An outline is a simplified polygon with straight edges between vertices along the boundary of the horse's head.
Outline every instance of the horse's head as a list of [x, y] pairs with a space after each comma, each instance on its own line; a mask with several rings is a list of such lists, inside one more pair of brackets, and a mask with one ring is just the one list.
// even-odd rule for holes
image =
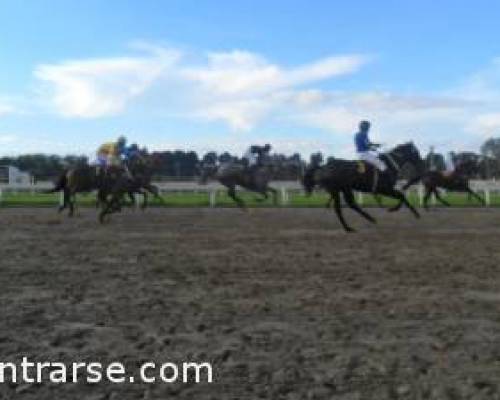
[[420, 171], [424, 168], [424, 162], [416, 145], [412, 141], [399, 145], [388, 153], [396, 160], [401, 168], [404, 164], [410, 164], [416, 169]]
[[146, 153], [141, 152], [137, 152], [126, 161], [126, 164], [131, 174], [135, 177], [139, 177], [142, 179], [150, 179], [152, 175], [154, 170], [152, 161], [150, 156]]
[[317, 171], [320, 167], [316, 165], [312, 165], [305, 169], [305, 170], [302, 176], [302, 184], [307, 195], [311, 195], [316, 185], [316, 173]]
[[456, 173], [461, 175], [468, 176], [472, 176], [478, 174], [480, 169], [478, 161], [473, 159], [467, 159], [462, 161], [457, 164], [455, 169]]

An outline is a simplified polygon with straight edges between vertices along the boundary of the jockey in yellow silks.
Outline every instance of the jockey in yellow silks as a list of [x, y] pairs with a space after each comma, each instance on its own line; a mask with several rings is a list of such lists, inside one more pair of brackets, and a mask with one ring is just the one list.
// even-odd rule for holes
[[105, 173], [109, 167], [114, 166], [121, 167], [129, 178], [132, 179], [132, 175], [126, 163], [126, 161], [138, 153], [137, 145], [127, 146], [127, 140], [124, 136], [120, 136], [116, 142], [110, 142], [102, 144], [97, 151], [97, 163], [100, 170]]
[[98, 148], [97, 153], [97, 162], [99, 166], [105, 169], [111, 166], [118, 166], [122, 165], [122, 156], [126, 150], [126, 144], [127, 142], [125, 137], [121, 136], [116, 142], [108, 142], [103, 144]]

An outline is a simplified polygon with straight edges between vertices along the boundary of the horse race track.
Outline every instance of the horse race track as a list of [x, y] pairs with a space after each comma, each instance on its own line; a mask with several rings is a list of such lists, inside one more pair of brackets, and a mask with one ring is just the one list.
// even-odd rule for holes
[[331, 211], [320, 209], [256, 209], [246, 214], [234, 209], [150, 209], [144, 213], [128, 211], [113, 217], [110, 224], [99, 226], [93, 209], [84, 209], [72, 220], [57, 215], [53, 209], [0, 209], [0, 359], [17, 361], [24, 355], [38, 361], [122, 361], [133, 368], [144, 361], [212, 361], [217, 383], [210, 385], [177, 384], [21, 385], [0, 385], [0, 398], [45, 399], [297, 399], [500, 399], [500, 209], [441, 209], [424, 214], [424, 218], [418, 222], [406, 210], [393, 214], [371, 209], [380, 225], [370, 226], [346, 209], [346, 216], [359, 233], [345, 234]]

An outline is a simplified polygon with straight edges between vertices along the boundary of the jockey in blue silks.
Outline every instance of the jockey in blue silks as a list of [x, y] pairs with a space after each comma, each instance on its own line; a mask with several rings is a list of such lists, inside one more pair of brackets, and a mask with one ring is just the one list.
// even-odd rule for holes
[[355, 135], [355, 143], [356, 149], [359, 159], [360, 159], [372, 165], [379, 170], [383, 172], [387, 168], [384, 162], [379, 158], [379, 154], [377, 150], [380, 146], [380, 144], [377, 144], [370, 141], [368, 134], [371, 124], [367, 121], [361, 121], [359, 125], [359, 131]]

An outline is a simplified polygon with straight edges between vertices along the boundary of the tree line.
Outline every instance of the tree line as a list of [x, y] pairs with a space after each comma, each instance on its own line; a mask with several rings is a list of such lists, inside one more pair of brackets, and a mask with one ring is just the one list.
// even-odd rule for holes
[[[157, 177], [192, 178], [197, 175], [198, 167], [201, 162], [208, 163], [235, 161], [241, 160], [241, 158], [227, 152], [218, 153], [212, 152], [200, 155], [194, 151], [161, 151], [151, 152], [157, 159], [155, 174]], [[89, 163], [87, 156], [71, 155], [64, 156], [41, 154], [27, 154], [14, 157], [0, 157], [0, 166], [13, 166], [30, 173], [38, 180], [52, 179], [62, 173], [65, 169], [81, 164]], [[500, 178], [500, 137], [489, 139], [483, 143], [479, 153], [473, 152], [461, 152], [453, 153], [453, 158], [456, 164], [467, 161], [473, 161], [477, 166], [477, 172], [475, 178], [481, 179]], [[308, 160], [303, 159], [299, 153], [289, 156], [277, 153], [271, 155], [273, 164], [277, 166], [277, 179], [297, 179], [307, 163], [325, 163], [330, 159], [319, 152], [311, 155]], [[424, 158], [428, 169], [445, 170], [445, 157], [448, 155], [430, 151]]]

